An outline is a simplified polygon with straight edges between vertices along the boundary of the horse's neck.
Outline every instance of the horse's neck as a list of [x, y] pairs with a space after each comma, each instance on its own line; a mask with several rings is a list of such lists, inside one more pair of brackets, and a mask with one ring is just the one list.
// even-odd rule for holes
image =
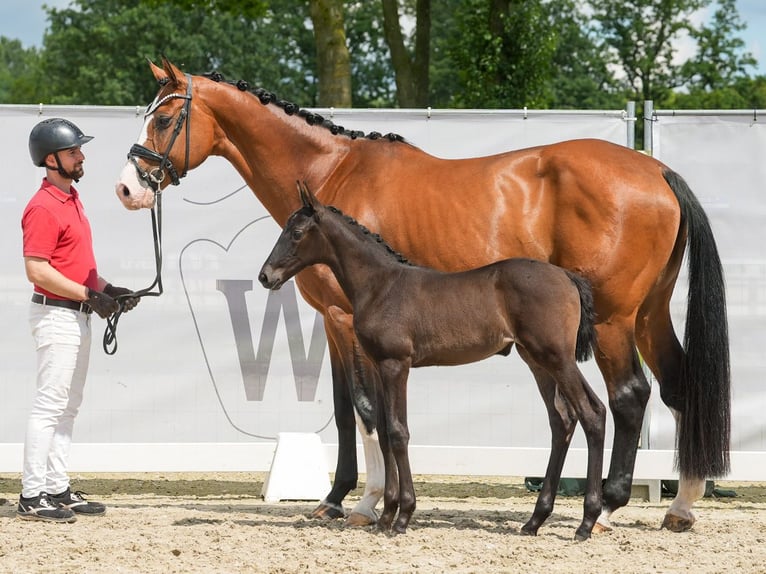
[[298, 195], [295, 191], [296, 180], [312, 177], [314, 187], [318, 189], [348, 152], [348, 143], [323, 128], [308, 126], [303, 119], [296, 116], [289, 116], [278, 106], [271, 104], [264, 105], [250, 93], [224, 89], [218, 89], [212, 96], [216, 99], [216, 105], [210, 107], [226, 137], [217, 147], [217, 152], [232, 163], [264, 206], [279, 224], [283, 226], [289, 215], [299, 207]]
[[384, 289], [399, 276], [403, 268], [403, 264], [396, 260], [384, 247], [365, 235], [355, 225], [344, 221], [340, 215], [332, 214], [335, 220], [325, 225], [325, 236], [333, 248], [333, 255], [327, 262], [347, 297], [355, 308]]

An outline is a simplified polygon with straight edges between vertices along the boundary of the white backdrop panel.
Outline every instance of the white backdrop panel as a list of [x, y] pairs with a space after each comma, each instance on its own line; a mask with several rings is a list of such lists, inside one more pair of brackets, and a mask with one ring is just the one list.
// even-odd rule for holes
[[[766, 451], [766, 425], [763, 414], [766, 410], [766, 388], [763, 384], [763, 374], [766, 370], [766, 355], [763, 350], [766, 345], [766, 234], [764, 226], [766, 219], [766, 125], [762, 120], [756, 121], [752, 115], [663, 115], [660, 110], [654, 126], [654, 155], [685, 177], [709, 216], [724, 267], [727, 289], [727, 304], [731, 352], [732, 400], [732, 449], [740, 451]], [[651, 448], [673, 448], [673, 419], [661, 404], [655, 381], [651, 401]], [[686, 308], [686, 287], [688, 278], [684, 267], [672, 301], [672, 314], [680, 339], [682, 335]]]

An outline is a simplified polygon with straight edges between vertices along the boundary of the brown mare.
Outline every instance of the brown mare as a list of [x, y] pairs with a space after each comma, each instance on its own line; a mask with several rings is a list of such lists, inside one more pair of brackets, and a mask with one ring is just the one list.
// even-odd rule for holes
[[379, 438], [385, 465], [384, 509], [377, 525], [381, 530], [404, 534], [416, 505], [408, 454], [407, 385], [410, 367], [468, 364], [497, 354], [508, 355], [513, 344], [535, 375], [553, 379], [556, 392], [543, 395], [553, 438], [545, 480], [532, 516], [521, 531], [532, 536], [551, 514], [569, 442], [579, 419], [588, 444], [587, 482], [583, 519], [575, 534], [578, 540], [588, 539], [601, 511], [601, 489], [606, 409], [580, 372], [576, 360], [588, 360], [595, 340], [592, 293], [587, 281], [562, 268], [537, 260], [522, 258], [505, 259], [473, 270], [451, 273], [411, 265], [377, 237], [335, 208], [322, 205], [305, 185], [299, 187], [303, 207], [292, 214], [258, 277], [264, 287], [276, 290], [302, 269], [320, 263], [329, 267], [351, 303], [354, 317], [333, 306], [328, 312], [350, 323], [364, 353], [380, 367], [375, 387]]
[[[133, 146], [115, 192], [128, 209], [152, 207], [157, 192], [215, 154], [230, 161], [281, 227], [300, 205], [293, 186], [296, 179], [305, 180], [324, 203], [334, 205], [384, 236], [394, 249], [420, 264], [445, 271], [461, 271], [511, 257], [526, 257], [550, 262], [583, 275], [593, 287], [598, 339], [595, 358], [604, 378], [614, 422], [614, 440], [599, 526], [608, 529], [610, 515], [629, 501], [641, 423], [650, 391], [638, 352], [659, 381], [662, 398], [677, 418], [679, 493], [668, 510], [662, 525], [679, 532], [693, 525], [692, 504], [703, 495], [705, 478], [725, 475], [729, 467], [730, 407], [729, 355], [723, 272], [709, 222], [700, 204], [682, 178], [660, 162], [641, 153], [599, 140], [574, 140], [478, 158], [451, 160], [436, 158], [398, 138], [361, 137], [260, 89], [252, 93], [245, 82], [227, 83], [219, 77], [188, 76], [164, 59], [162, 68], [149, 64], [161, 89], [147, 113], [141, 145]], [[357, 484], [354, 401], [369, 384], [354, 366], [354, 331], [326, 311], [333, 305], [350, 314], [350, 304], [328, 268], [316, 265], [301, 272], [296, 279], [303, 297], [324, 316], [332, 368], [339, 455], [333, 488], [314, 515], [339, 516], [343, 498]], [[366, 493], [348, 520], [372, 523], [383, 482], [379, 449], [369, 446], [374, 415], [357, 402], [368, 467]], [[688, 246], [689, 279], [688, 308], [683, 347], [674, 332], [668, 305]], [[534, 376], [543, 396], [554, 393], [553, 378], [539, 371]], [[456, 219], [454, 226], [442, 224], [447, 213]]]

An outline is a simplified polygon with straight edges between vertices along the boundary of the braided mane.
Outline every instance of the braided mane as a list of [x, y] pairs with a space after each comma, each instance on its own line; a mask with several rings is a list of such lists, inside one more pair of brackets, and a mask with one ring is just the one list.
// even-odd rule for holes
[[341, 126], [335, 124], [321, 115], [299, 107], [297, 104], [278, 98], [277, 95], [262, 88], [251, 88], [245, 80], [233, 81], [227, 81], [221, 73], [215, 71], [201, 75], [213, 81], [235, 86], [241, 91], [246, 91], [256, 96], [263, 105], [273, 104], [280, 108], [288, 115], [297, 115], [303, 118], [310, 125], [317, 125], [329, 130], [334, 135], [343, 135], [352, 139], [363, 138], [371, 140], [383, 139], [394, 142], [394, 141], [405, 142], [404, 138], [400, 135], [394, 133], [382, 134], [374, 131], [367, 134], [359, 130], [348, 130]]
[[401, 254], [395, 250], [378, 234], [372, 232], [367, 228], [352, 217], [344, 213], [339, 209], [333, 206], [327, 205], [326, 209], [340, 216], [347, 223], [355, 227], [364, 235], [381, 246], [400, 263], [407, 265], [413, 265], [410, 261]]

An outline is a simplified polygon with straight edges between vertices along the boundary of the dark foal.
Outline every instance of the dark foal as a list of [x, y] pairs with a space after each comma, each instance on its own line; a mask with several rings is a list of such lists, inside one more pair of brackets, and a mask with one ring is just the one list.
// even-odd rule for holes
[[379, 366], [376, 388], [378, 432], [385, 463], [384, 509], [378, 523], [380, 529], [404, 534], [416, 505], [408, 454], [409, 433], [406, 414], [406, 388], [411, 367], [466, 364], [498, 354], [507, 355], [515, 343], [524, 361], [536, 376], [546, 406], [552, 435], [551, 450], [545, 481], [532, 516], [521, 532], [533, 536], [552, 511], [566, 453], [577, 422], [581, 423], [587, 439], [588, 453], [587, 483], [583, 519], [575, 534], [578, 540], [588, 539], [600, 512], [605, 420], [605, 407], [586, 382], [575, 361], [589, 358], [594, 340], [592, 296], [587, 282], [575, 274], [548, 263], [530, 259], [508, 259], [465, 272], [447, 273], [410, 265], [377, 237], [335, 208], [323, 206], [305, 186], [298, 185], [303, 207], [292, 214], [258, 277], [266, 288], [277, 289], [305, 267], [321, 263], [330, 267], [353, 307], [353, 316], [337, 307], [332, 308], [336, 318], [351, 324], [365, 353]]

